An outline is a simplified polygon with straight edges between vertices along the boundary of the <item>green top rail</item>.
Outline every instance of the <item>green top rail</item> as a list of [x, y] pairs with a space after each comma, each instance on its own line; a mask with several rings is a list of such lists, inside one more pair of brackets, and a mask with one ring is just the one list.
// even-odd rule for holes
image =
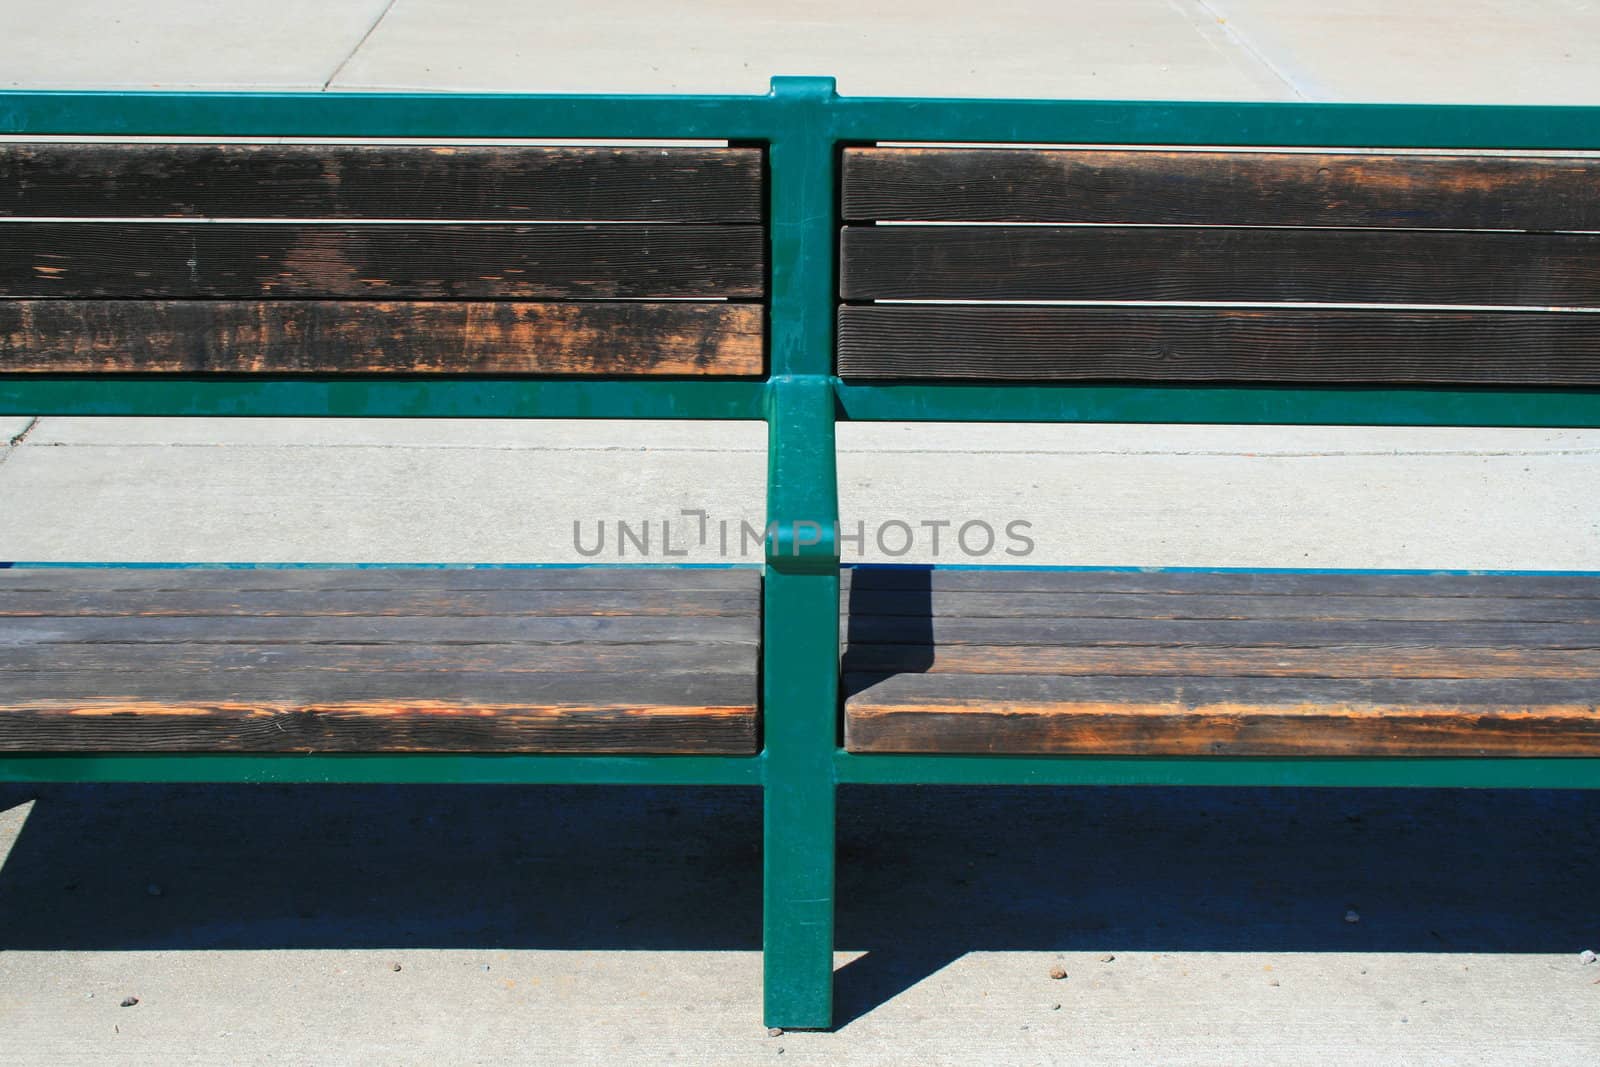
[[766, 95], [471, 94], [420, 93], [0, 91], [0, 135], [432, 138], [718, 139], [767, 142], [794, 131], [796, 106], [819, 112], [813, 130], [837, 143], [872, 141], [1015, 142], [1321, 147], [1600, 150], [1600, 108], [1581, 106], [881, 98], [838, 96], [831, 78], [777, 77]]

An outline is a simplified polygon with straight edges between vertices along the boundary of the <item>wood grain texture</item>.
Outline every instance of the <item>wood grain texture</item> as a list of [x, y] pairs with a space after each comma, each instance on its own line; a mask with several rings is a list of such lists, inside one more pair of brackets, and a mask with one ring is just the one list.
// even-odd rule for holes
[[880, 680], [846, 677], [846, 687], [860, 687], [847, 716], [846, 743], [850, 751], [1045, 754], [1277, 756], [1593, 756], [1600, 753], [1600, 714], [1593, 684], [1522, 680], [1485, 682], [1297, 680], [1230, 679], [976, 678], [908, 674]]
[[1534, 230], [1600, 230], [1600, 159], [1551, 156], [1455, 156], [1411, 154], [918, 148], [850, 148], [843, 156], [843, 212], [851, 220], [1074, 222], [1205, 225], [1262, 225]]
[[[454, 617], [670, 616], [675, 618], [748, 614], [758, 606], [755, 592], [709, 592], [662, 589], [619, 590], [453, 591], [448, 593], [395, 590], [343, 592], [336, 597], [310, 597], [299, 591], [216, 592], [204, 590], [146, 594], [140, 598], [140, 617], [307, 617], [447, 615]], [[74, 591], [8, 592], [0, 600], [0, 618], [54, 617], [115, 617], [127, 614], [129, 597], [124, 593]]]
[[1130, 300], [1196, 302], [1274, 302], [1546, 306], [1594, 306], [1600, 303], [1600, 234], [1545, 235], [1414, 231], [1217, 228], [984, 226], [849, 226], [841, 234], [842, 295], [846, 299], [1061, 300]]
[[758, 375], [763, 369], [763, 310], [759, 305], [723, 303], [549, 303], [270, 301], [265, 302], [177, 301], [0, 300], [0, 372], [351, 373], [602, 375]]
[[536, 595], [576, 590], [631, 591], [731, 592], [752, 595], [751, 567], [695, 566], [680, 567], [626, 566], [499, 567], [495, 566], [399, 567], [328, 566], [298, 567], [57, 567], [0, 565], [0, 592], [41, 592], [82, 595], [113, 591], [156, 593], [281, 593], [312, 591], [345, 594], [378, 593], [393, 595], [398, 588], [410, 595], [449, 592], [500, 593], [518, 591]]
[[0, 298], [338, 299], [427, 300], [725, 298], [758, 298], [763, 290], [764, 234], [759, 225], [501, 225], [14, 222], [0, 225]]
[[[1320, 572], [1314, 571], [1226, 569], [1025, 569], [869, 566], [843, 567], [840, 580], [843, 591], [864, 590], [992, 593], [1092, 593], [1315, 596], [1320, 597], [1495, 598], [1600, 599], [1600, 574], [1536, 573]], [[26, 575], [29, 571], [0, 571], [0, 588], [6, 588], [11, 575]]]
[[852, 567], [841, 600], [846, 745], [851, 751], [1169, 755], [1600, 755], [1600, 647], [1594, 623], [1597, 576], [1308, 574], [1231, 572], [955, 571]]
[[[1254, 595], [1199, 593], [1177, 597], [1161, 593], [1093, 593], [1062, 591], [902, 591], [858, 589], [850, 601], [853, 609], [864, 615], [905, 617], [933, 615], [974, 619], [1045, 618], [1170, 620], [1399, 621], [1547, 622], [1600, 624], [1600, 600], [1578, 598], [1382, 596], [1296, 594]], [[0, 606], [0, 615], [13, 613]]]
[[902, 380], [1093, 381], [1600, 386], [1600, 315], [1577, 312], [1425, 312], [1378, 309], [1228, 309], [910, 305], [840, 306], [837, 362], [843, 378]]
[[756, 222], [762, 218], [762, 153], [750, 148], [190, 144], [17, 144], [0, 145], [0, 216], [73, 217], [322, 218]]
[[[598, 589], [574, 588], [579, 571], [195, 571], [139, 572], [129, 589], [117, 590], [112, 569], [1, 571], [30, 579], [0, 597], [0, 751], [497, 751], [750, 753], [756, 751], [760, 576], [756, 570], [716, 572], [612, 569], [591, 576]], [[466, 591], [447, 588], [469, 574], [481, 585]], [[498, 575], [512, 579], [510, 589], [484, 588]], [[264, 586], [271, 576], [285, 582], [276, 592]], [[234, 575], [245, 588], [219, 588]]]

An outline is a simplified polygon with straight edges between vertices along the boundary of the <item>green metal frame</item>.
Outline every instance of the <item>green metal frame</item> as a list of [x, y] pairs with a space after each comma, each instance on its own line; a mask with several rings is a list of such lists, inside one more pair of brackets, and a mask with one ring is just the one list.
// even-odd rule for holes
[[837, 499], [834, 430], [837, 420], [1113, 422], [1600, 427], [1600, 391], [1069, 385], [1031, 386], [841, 382], [833, 375], [838, 157], [844, 145], [881, 141], [1600, 150], [1600, 108], [1568, 107], [942, 100], [838, 97], [831, 78], [777, 78], [763, 96], [0, 92], [0, 134], [454, 139], [458, 138], [721, 139], [762, 145], [768, 150], [770, 250], [769, 374], [761, 380], [342, 377], [0, 376], [0, 414], [739, 419], [767, 421], [770, 433], [762, 694], [763, 750], [757, 757], [465, 755], [29, 754], [0, 758], [0, 779], [33, 782], [354, 782], [680, 784], [757, 786], [765, 791], [765, 1021], [786, 1028], [825, 1028], [831, 1023], [836, 786], [851, 783], [1404, 786], [1600, 788], [1600, 759], [1261, 759], [856, 755], [839, 749]]

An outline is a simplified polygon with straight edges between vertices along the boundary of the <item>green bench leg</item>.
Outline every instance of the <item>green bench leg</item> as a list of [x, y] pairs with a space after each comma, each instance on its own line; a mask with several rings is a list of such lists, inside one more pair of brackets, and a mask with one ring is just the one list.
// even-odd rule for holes
[[767, 1026], [800, 1029], [824, 1029], [831, 1025], [835, 847], [835, 788], [831, 761], [834, 742], [836, 695], [836, 633], [839, 597], [838, 574], [784, 574], [769, 568], [765, 596], [767, 661], [764, 683], [767, 754], [765, 789], [764, 914], [765, 1017]]

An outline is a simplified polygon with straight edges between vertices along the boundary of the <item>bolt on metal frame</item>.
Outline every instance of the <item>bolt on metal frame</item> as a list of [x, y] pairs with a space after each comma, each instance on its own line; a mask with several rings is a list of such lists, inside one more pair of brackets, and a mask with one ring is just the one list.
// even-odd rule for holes
[[718, 139], [761, 145], [768, 153], [770, 252], [768, 376], [762, 381], [505, 378], [475, 380], [295, 375], [261, 377], [0, 375], [0, 414], [63, 415], [738, 419], [768, 422], [769, 452], [762, 695], [763, 751], [756, 757], [467, 754], [17, 754], [0, 757], [0, 780], [46, 782], [280, 782], [692, 784], [760, 786], [765, 796], [764, 925], [766, 1023], [787, 1028], [826, 1028], [832, 1019], [835, 796], [839, 784], [994, 784], [1600, 787], [1600, 759], [1183, 758], [853, 755], [839, 748], [837, 483], [833, 428], [838, 420], [1105, 422], [1550, 427], [1600, 427], [1600, 390], [1115, 385], [862, 384], [839, 382], [833, 368], [839, 153], [845, 145], [889, 141], [1272, 147], [1600, 150], [1600, 108], [1572, 107], [895, 99], [839, 97], [831, 77], [775, 78], [762, 96], [57, 92], [0, 92], [0, 134], [187, 137]]

